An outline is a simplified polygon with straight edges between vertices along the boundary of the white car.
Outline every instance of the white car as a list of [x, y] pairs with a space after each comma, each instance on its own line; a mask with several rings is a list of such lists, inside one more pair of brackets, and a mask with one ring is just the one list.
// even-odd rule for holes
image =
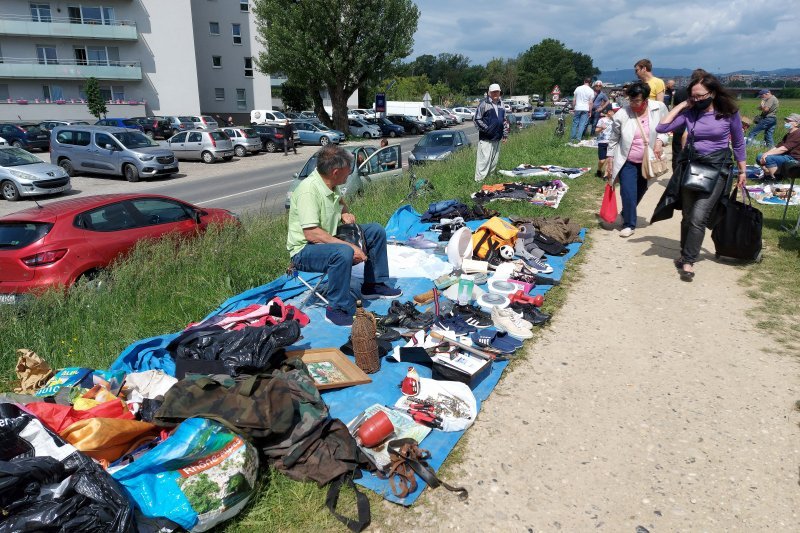
[[358, 118], [349, 118], [348, 123], [350, 134], [357, 137], [370, 138], [378, 138], [382, 137], [382, 133], [380, 129], [377, 125], [370, 124]]
[[467, 107], [456, 107], [451, 110], [453, 114], [454, 114], [462, 120], [473, 120], [474, 116], [475, 110]]
[[8, 144], [7, 142], [4, 138], [0, 137], [0, 146], [8, 146]]

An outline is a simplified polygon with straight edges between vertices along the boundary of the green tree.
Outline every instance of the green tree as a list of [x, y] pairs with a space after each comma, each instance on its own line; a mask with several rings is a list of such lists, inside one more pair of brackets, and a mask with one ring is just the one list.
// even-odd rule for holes
[[100, 118], [105, 116], [108, 112], [105, 101], [102, 97], [97, 78], [91, 77], [86, 80], [85, 91], [87, 98], [87, 105], [89, 112], [99, 120]]
[[[563, 94], [571, 93], [581, 83], [584, 78], [591, 78], [599, 74], [600, 70], [594, 67], [592, 58], [586, 54], [575, 52], [556, 39], [547, 38], [541, 41], [521, 54], [518, 59], [518, 69], [520, 73], [520, 91], [535, 93], [549, 92], [554, 84], [559, 84]], [[550, 86], [543, 86], [546, 82]]]
[[284, 108], [296, 111], [302, 111], [310, 108], [313, 104], [312, 99], [309, 95], [308, 89], [306, 85], [296, 84], [292, 80], [288, 80], [281, 85], [281, 95]]
[[[353, 92], [387, 77], [395, 61], [408, 56], [411, 51], [419, 17], [419, 10], [410, 0], [307, 0], [292, 2], [277, 0], [254, 0], [253, 7], [260, 40], [265, 47], [256, 62], [259, 70], [265, 73], [284, 72], [290, 80], [307, 87], [320, 117], [325, 122], [343, 131], [347, 131], [347, 100]], [[333, 106], [333, 118], [322, 108], [321, 90], [327, 90]]]

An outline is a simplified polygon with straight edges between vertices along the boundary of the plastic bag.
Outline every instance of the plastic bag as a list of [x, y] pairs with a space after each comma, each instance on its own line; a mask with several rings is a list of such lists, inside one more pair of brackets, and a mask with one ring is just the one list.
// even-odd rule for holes
[[11, 404], [0, 404], [0, 509], [0, 531], [29, 532], [49, 531], [113, 533], [135, 531], [132, 505], [121, 487], [101, 467], [46, 428], [40, 421]]
[[259, 465], [257, 452], [253, 446], [221, 423], [204, 418], [191, 418], [181, 423], [172, 435], [132, 463], [113, 472], [112, 476], [121, 483], [143, 515], [154, 518], [164, 517], [193, 532], [205, 531], [234, 516], [245, 507], [253, 494]]
[[599, 215], [602, 220], [612, 225], [616, 220], [618, 213], [616, 197], [614, 189], [610, 184], [606, 184]]

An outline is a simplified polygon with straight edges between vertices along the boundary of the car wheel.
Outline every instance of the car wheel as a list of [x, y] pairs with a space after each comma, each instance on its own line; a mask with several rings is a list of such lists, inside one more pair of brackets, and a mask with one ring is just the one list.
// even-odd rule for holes
[[240, 145], [237, 145], [234, 149], [235, 155], [241, 158], [245, 157], [247, 155], [247, 151], [245, 147]]
[[24, 148], [22, 143], [19, 141], [14, 141], [10, 144], [14, 147], [19, 148]]
[[[211, 164], [215, 162], [215, 159], [212, 153], [208, 151], [204, 151], [201, 155], [201, 158], [203, 162], [207, 164]], [[231, 158], [233, 157], [231, 156], [227, 156]]]
[[66, 172], [69, 177], [73, 177], [74, 175], [74, 168], [70, 160], [68, 159], [62, 159], [62, 160], [58, 162], [58, 165]]
[[223, 159], [225, 161], [231, 161], [233, 158], [233, 156], [224, 156]]
[[321, 146], [325, 146], [329, 144], [330, 143], [330, 139], [326, 136], [322, 136], [319, 141], [319, 142]]
[[75, 287], [85, 287], [88, 289], [96, 291], [104, 290], [106, 287], [106, 280], [101, 275], [102, 271], [98, 269], [92, 269], [80, 275], [75, 282]]
[[134, 165], [130, 164], [126, 164], [123, 169], [123, 173], [126, 180], [130, 182], [138, 182], [140, 178], [138, 170]]
[[8, 201], [16, 201], [20, 199], [20, 195], [18, 189], [14, 183], [8, 180], [0, 184], [0, 190], [4, 199]]
[[145, 135], [150, 139], [154, 139], [155, 135], [153, 131], [145, 131]]
[[269, 153], [275, 153], [277, 150], [277, 146], [275, 142], [273, 141], [267, 141], [264, 145], [264, 150]]
[[392, 138], [396, 137], [396, 132], [394, 131], [390, 131], [388, 135], [391, 139]]
[[371, 138], [371, 134], [368, 132], [364, 132], [363, 134], [363, 138], [367, 139]]

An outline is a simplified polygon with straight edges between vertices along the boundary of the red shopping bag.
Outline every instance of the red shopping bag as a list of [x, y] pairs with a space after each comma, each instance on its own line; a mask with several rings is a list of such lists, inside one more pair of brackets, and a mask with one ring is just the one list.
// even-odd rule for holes
[[610, 184], [606, 184], [599, 215], [602, 220], [608, 223], [615, 223], [618, 213], [616, 197], [614, 189]]

